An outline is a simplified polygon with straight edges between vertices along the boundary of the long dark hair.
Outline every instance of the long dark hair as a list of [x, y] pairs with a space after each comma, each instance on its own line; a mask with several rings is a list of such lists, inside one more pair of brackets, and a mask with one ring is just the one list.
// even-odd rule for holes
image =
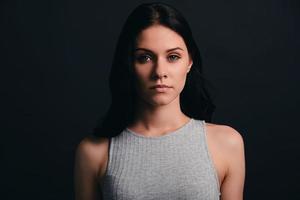
[[154, 24], [159, 24], [169, 28], [179, 34], [183, 38], [193, 62], [191, 69], [187, 76], [185, 85], [180, 95], [180, 105], [183, 113], [190, 117], [207, 121], [211, 121], [212, 114], [215, 108], [207, 89], [204, 78], [202, 74], [202, 67], [200, 53], [198, 48], [193, 38], [191, 30], [187, 22], [178, 10], [165, 3], [144, 3], [135, 8], [128, 17], [123, 27], [117, 43], [116, 47], [109, 79], [109, 87], [111, 94], [111, 104], [106, 114], [100, 120], [97, 127], [94, 130], [93, 135], [101, 137], [113, 137], [119, 134], [133, 120], [134, 114], [136, 93], [134, 87], [134, 76], [132, 68], [133, 58], [133, 53], [137, 36], [141, 31]]

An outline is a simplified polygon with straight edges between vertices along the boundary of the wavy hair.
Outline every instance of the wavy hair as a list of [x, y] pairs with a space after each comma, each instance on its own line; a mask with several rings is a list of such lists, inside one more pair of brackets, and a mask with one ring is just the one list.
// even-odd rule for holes
[[193, 61], [193, 65], [187, 75], [185, 86], [180, 94], [180, 105], [183, 113], [190, 117], [207, 121], [211, 121], [212, 115], [215, 107], [210, 96], [203, 76], [200, 52], [195, 42], [189, 25], [180, 12], [168, 4], [155, 2], [156, 3], [144, 3], [136, 7], [127, 18], [119, 36], [116, 46], [109, 78], [109, 86], [111, 97], [111, 103], [109, 109], [99, 121], [97, 127], [93, 130], [93, 135], [100, 137], [113, 137], [118, 135], [133, 120], [136, 100], [136, 92], [134, 88], [134, 76], [132, 68], [133, 60], [133, 55], [136, 39], [140, 32], [150, 26], [155, 24], [159, 24], [171, 29], [180, 35], [183, 39], [187, 47], [189, 54]]

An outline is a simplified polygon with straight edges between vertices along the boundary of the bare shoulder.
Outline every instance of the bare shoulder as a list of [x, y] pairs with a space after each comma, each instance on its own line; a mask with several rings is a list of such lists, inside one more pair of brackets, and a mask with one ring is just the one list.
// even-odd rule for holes
[[222, 199], [243, 199], [243, 191], [245, 175], [245, 165], [244, 144], [243, 139], [241, 135], [238, 131], [231, 127], [226, 125], [219, 125], [210, 123], [206, 123], [206, 132], [208, 143], [209, 148], [212, 153], [212, 157], [216, 167], [219, 177], [221, 187]]
[[101, 180], [102, 175], [105, 170], [106, 162], [108, 156], [107, 153], [108, 144], [109, 140], [106, 138], [97, 138], [90, 136], [81, 140], [77, 146], [75, 155], [74, 172], [74, 177], [75, 195], [76, 199], [99, 199], [101, 195], [101, 188], [99, 191], [99, 182]]
[[88, 136], [84, 138], [83, 138], [77, 146], [76, 151], [76, 158], [77, 162], [79, 162], [83, 165], [84, 165], [86, 169], [91, 169], [97, 176], [102, 174], [105, 170], [104, 166], [105, 166], [107, 159], [108, 155], [108, 151], [109, 139], [107, 138], [97, 138], [92, 136]]
[[238, 131], [231, 127], [227, 125], [222, 125], [210, 123], [206, 123], [207, 136], [211, 139], [211, 141], [220, 147], [224, 150], [233, 151], [240, 150], [244, 148], [244, 144], [242, 136]]
[[231, 127], [226, 125], [222, 125], [209, 123], [204, 123], [206, 124], [205, 128], [207, 137], [208, 147], [210, 151], [219, 177], [220, 189], [222, 195], [222, 199], [242, 199], [243, 193], [243, 188], [245, 176], [245, 163], [244, 148], [244, 144], [242, 136], [238, 131]]
[[77, 151], [91, 154], [90, 153], [94, 154], [94, 153], [98, 154], [102, 152], [100, 150], [100, 152], [96, 150], [102, 149], [107, 147], [108, 143], [108, 138], [99, 137], [99, 138], [92, 136], [88, 136], [84, 138], [80, 141], [80, 142], [77, 147]]

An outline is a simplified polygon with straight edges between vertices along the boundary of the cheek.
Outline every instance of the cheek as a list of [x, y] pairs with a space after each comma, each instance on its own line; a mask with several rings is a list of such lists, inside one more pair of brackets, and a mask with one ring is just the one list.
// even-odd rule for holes
[[139, 70], [140, 71], [136, 70], [135, 72], [135, 76], [138, 83], [144, 84], [146, 81], [148, 76], [147, 72]]
[[143, 70], [135, 70], [135, 87], [138, 93], [140, 93], [144, 91], [145, 91], [148, 86], [147, 84], [148, 76], [147, 72], [146, 72]]
[[178, 81], [181, 82], [185, 80], [187, 75], [187, 69], [189, 68], [185, 67], [184, 67], [181, 65], [179, 66], [175, 68], [174, 67], [173, 76], [175, 81], [178, 82]]
[[174, 82], [176, 85], [177, 91], [180, 92], [182, 91], [185, 85], [187, 73], [186, 70], [183, 70], [181, 71], [176, 74], [176, 79], [175, 77]]

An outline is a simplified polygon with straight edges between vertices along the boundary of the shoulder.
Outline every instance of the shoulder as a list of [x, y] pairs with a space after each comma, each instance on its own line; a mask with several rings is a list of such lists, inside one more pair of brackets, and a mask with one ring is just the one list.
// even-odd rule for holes
[[100, 195], [98, 186], [102, 176], [99, 174], [104, 172], [106, 164], [107, 156], [108, 138], [97, 138], [89, 136], [81, 140], [76, 149], [75, 161], [74, 170], [74, 175], [75, 195], [76, 199], [99, 199]]
[[244, 143], [242, 135], [236, 130], [233, 128], [229, 126], [209, 123], [205, 123], [206, 125], [206, 129], [207, 141], [210, 148], [216, 158], [220, 161], [221, 161], [223, 168], [227, 171], [235, 165], [239, 165], [244, 163]]
[[205, 123], [206, 125], [206, 131], [207, 135], [210, 139], [224, 150], [228, 151], [232, 151], [241, 150], [244, 148], [244, 144], [242, 136], [238, 131], [231, 127], [226, 125], [222, 125], [210, 123]]
[[86, 169], [90, 170], [98, 176], [100, 174], [98, 173], [103, 173], [105, 164], [108, 157], [108, 151], [109, 139], [107, 138], [97, 138], [93, 136], [88, 136], [84, 138], [83, 138], [77, 146], [76, 151], [76, 161]]
[[242, 136], [238, 131], [231, 127], [226, 125], [221, 125], [209, 123], [205, 123], [207, 139], [208, 146], [217, 169], [220, 179], [222, 187], [222, 192], [224, 195], [224, 188], [230, 188], [230, 190], [240, 188], [239, 190], [240, 192], [243, 184], [245, 171], [245, 163], [244, 146], [244, 142]]
[[245, 165], [244, 144], [243, 139], [241, 135], [238, 131], [231, 127], [226, 125], [221, 125], [206, 123], [206, 132], [209, 146], [212, 152], [213, 157], [220, 176], [221, 184], [221, 192], [224, 199], [242, 199], [243, 194], [243, 190], [245, 175]]
[[[95, 154], [93, 153], [99, 154], [99, 150], [98, 152], [97, 150], [105, 148], [108, 144], [108, 138], [99, 137], [99, 138], [92, 136], [88, 136], [84, 138], [80, 141], [80, 142], [77, 147], [77, 151], [81, 152], [82, 153]], [[96, 149], [96, 153], [95, 151]]]

